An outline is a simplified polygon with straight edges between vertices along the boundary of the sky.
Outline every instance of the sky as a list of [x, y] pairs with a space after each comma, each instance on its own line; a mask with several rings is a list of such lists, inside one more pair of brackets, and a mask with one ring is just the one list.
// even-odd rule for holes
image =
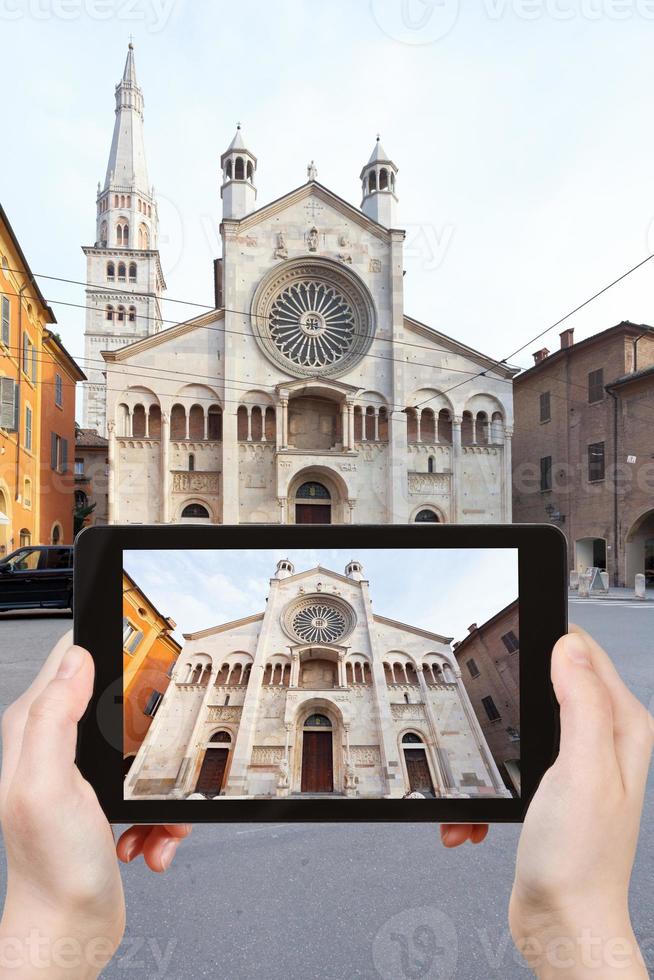
[[[0, 0], [5, 119], [0, 167], [0, 196], [34, 272], [80, 280], [86, 278], [82, 245], [94, 242], [96, 184], [104, 178], [114, 119], [114, 86], [121, 76], [129, 37], [133, 35], [138, 80], [144, 91], [148, 167], [159, 198], [162, 260], [170, 297], [212, 304], [212, 260], [219, 254], [220, 158], [240, 120], [247, 143], [257, 156], [260, 206], [305, 182], [308, 161], [315, 158], [320, 182], [359, 207], [359, 175], [378, 134], [398, 166], [399, 224], [406, 228], [405, 311], [494, 358], [503, 358], [654, 250], [654, 126], [648, 100], [654, 88], [654, 3], [649, 0], [250, 0], [247, 5], [215, 0]], [[653, 323], [654, 260], [570, 320], [578, 340], [624, 319]], [[64, 343], [82, 364], [84, 311], [60, 302], [84, 304], [83, 286], [38, 280], [54, 307]], [[532, 351], [544, 345], [556, 350], [560, 327], [512, 359], [528, 367]], [[167, 302], [163, 317], [182, 320], [201, 310]]]
[[282, 558], [290, 559], [297, 573], [318, 566], [343, 574], [347, 563], [354, 557], [363, 564], [375, 613], [455, 639], [463, 639], [473, 621], [480, 625], [518, 597], [518, 551], [510, 549], [359, 550], [355, 556], [341, 549], [305, 549], [301, 550], [203, 551], [126, 551], [123, 555], [123, 566], [161, 613], [177, 622], [176, 637], [181, 640], [183, 632], [193, 632], [263, 612], [277, 563]]

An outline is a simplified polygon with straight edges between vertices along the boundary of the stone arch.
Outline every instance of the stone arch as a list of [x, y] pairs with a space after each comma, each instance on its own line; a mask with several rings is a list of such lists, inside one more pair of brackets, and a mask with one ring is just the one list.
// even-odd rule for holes
[[336, 471], [326, 466], [320, 465], [306, 467], [295, 474], [289, 481], [287, 490], [288, 508], [288, 523], [303, 523], [297, 520], [296, 505], [296, 493], [303, 484], [314, 481], [321, 484], [329, 491], [331, 512], [329, 523], [349, 523], [351, 507], [353, 502], [348, 485], [344, 477]]
[[[441, 506], [430, 501], [427, 501], [415, 506], [410, 514], [408, 523], [415, 523], [421, 511], [428, 510], [434, 514], [437, 520], [431, 523], [447, 523], [447, 518]], [[422, 523], [423, 521], [418, 522]]]
[[[179, 523], [216, 523], [214, 518], [212, 506], [203, 498], [199, 497], [190, 497], [178, 504], [176, 521]], [[189, 511], [195, 508], [202, 508], [208, 513], [206, 517], [198, 512], [196, 517]]]
[[291, 771], [291, 792], [302, 793], [302, 769], [304, 734], [304, 723], [313, 714], [324, 714], [331, 723], [332, 753], [332, 768], [333, 792], [342, 793], [345, 788], [345, 719], [341, 710], [335, 702], [328, 698], [319, 696], [310, 698], [298, 705], [293, 717], [295, 735], [293, 741], [293, 755]]
[[625, 585], [633, 587], [636, 574], [645, 574], [647, 586], [654, 584], [654, 508], [641, 514], [632, 524], [625, 538]]
[[[414, 724], [401, 728], [397, 736], [397, 744], [407, 793], [413, 790], [418, 790], [428, 796], [432, 794], [438, 797], [444, 786], [439, 768], [433, 753], [433, 747], [428, 733], [422, 731], [419, 725]], [[429, 775], [430, 787], [412, 786], [412, 776], [406, 754], [407, 750], [410, 753], [424, 753]], [[403, 741], [408, 736], [413, 736], [408, 742]]]

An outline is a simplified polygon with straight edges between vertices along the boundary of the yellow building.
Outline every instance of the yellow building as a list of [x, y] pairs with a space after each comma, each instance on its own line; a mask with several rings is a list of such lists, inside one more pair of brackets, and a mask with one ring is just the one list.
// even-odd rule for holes
[[123, 575], [123, 663], [124, 737], [123, 752], [126, 773], [147, 731], [170, 680], [170, 674], [181, 648], [172, 635], [176, 625], [172, 619], [161, 614], [132, 578], [124, 570]]
[[41, 385], [43, 336], [49, 325], [56, 323], [54, 314], [38, 287], [6, 214], [0, 204], [0, 532], [0, 557], [25, 544], [39, 544], [41, 405]]

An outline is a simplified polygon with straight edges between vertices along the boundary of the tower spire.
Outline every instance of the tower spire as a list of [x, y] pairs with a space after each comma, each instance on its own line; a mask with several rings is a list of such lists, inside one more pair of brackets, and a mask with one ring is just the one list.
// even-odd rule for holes
[[115, 88], [115, 119], [114, 130], [105, 179], [105, 190], [113, 183], [150, 195], [150, 190], [146, 163], [143, 126], [144, 112], [144, 103], [142, 91], [137, 84], [133, 43], [129, 43], [122, 79]]

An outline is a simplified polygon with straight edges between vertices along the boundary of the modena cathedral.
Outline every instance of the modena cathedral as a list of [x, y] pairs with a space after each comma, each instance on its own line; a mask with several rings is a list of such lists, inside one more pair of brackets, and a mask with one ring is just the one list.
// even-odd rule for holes
[[348, 798], [400, 798], [412, 793], [427, 797], [510, 797], [477, 719], [451, 647], [452, 639], [375, 614], [362, 563], [350, 560], [342, 573], [321, 567], [297, 571], [289, 560], [280, 560], [271, 580], [263, 612], [187, 635], [154, 721], [134, 758], [126, 758], [125, 797], [130, 799], [247, 797], [262, 798], [333, 794]]
[[512, 370], [404, 313], [403, 232], [397, 214], [399, 187], [397, 167], [378, 139], [361, 172], [361, 207], [354, 207], [318, 181], [315, 165], [308, 165], [306, 182], [268, 204], [257, 202], [258, 160], [240, 127], [222, 156], [222, 256], [214, 262], [215, 310], [167, 327], [161, 311], [166, 286], [159, 258], [157, 204], [146, 166], [143, 127], [143, 100], [130, 44], [122, 79], [116, 87], [116, 118], [105, 182], [98, 187], [96, 242], [84, 248], [87, 259], [85, 426], [109, 437], [109, 522], [306, 523], [507, 522], [511, 520]]

